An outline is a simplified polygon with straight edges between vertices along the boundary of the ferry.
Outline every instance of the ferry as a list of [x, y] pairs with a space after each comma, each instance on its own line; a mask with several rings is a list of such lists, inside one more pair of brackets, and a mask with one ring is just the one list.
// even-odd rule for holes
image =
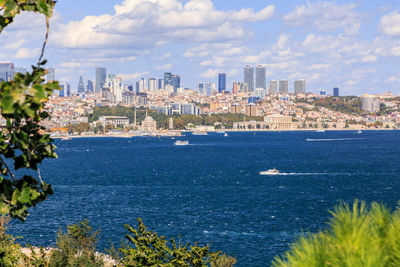
[[60, 140], [65, 141], [69, 141], [73, 139], [70, 137], [64, 137]]
[[192, 132], [192, 135], [207, 135], [209, 134], [205, 131], [196, 131]]
[[176, 147], [177, 146], [184, 146], [189, 144], [190, 143], [186, 140], [187, 141], [181, 141], [179, 140], [174, 143]]
[[275, 169], [270, 169], [266, 171], [262, 171], [261, 170], [260, 175], [279, 175], [280, 173], [277, 169], [273, 168]]

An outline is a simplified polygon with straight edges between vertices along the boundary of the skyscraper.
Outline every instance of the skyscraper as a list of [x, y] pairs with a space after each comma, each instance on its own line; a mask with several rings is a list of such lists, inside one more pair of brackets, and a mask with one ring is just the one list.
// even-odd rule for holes
[[337, 87], [336, 86], [333, 90], [333, 96], [335, 97], [339, 97], [339, 88]]
[[158, 89], [160, 90], [164, 90], [164, 79], [159, 79], [158, 82]]
[[107, 76], [107, 72], [106, 68], [102, 67], [97, 67], [96, 70], [96, 76], [95, 87], [95, 91], [96, 93], [101, 92], [101, 90], [104, 85], [106, 81]]
[[3, 81], [10, 81], [13, 79], [14, 75], [14, 64], [12, 63], [0, 63], [0, 82]]
[[205, 89], [205, 84], [203, 83], [198, 83], [196, 87], [197, 90], [200, 95], [204, 95], [206, 94]]
[[288, 80], [279, 80], [279, 93], [282, 94], [288, 94]]
[[258, 65], [256, 69], [256, 88], [263, 88], [265, 92], [266, 88], [266, 67], [262, 65]]
[[93, 83], [91, 80], [88, 80], [87, 83], [87, 90], [85, 90], [89, 93], [93, 93], [94, 92]]
[[70, 84], [65, 82], [66, 83], [61, 83], [60, 85], [61, 89], [59, 93], [59, 96], [62, 97], [70, 97], [71, 93], [70, 86]]
[[238, 92], [238, 86], [237, 82], [233, 82], [232, 90], [232, 94], [237, 94]]
[[168, 72], [165, 72], [164, 75], [164, 88], [168, 85], [172, 85], [172, 73]]
[[278, 90], [277, 92], [278, 88], [278, 81], [274, 80], [271, 80], [269, 84], [269, 89], [268, 94], [271, 95], [277, 94]]
[[248, 84], [248, 91], [253, 92], [254, 90], [254, 68], [248, 65], [244, 67], [244, 82]]
[[226, 73], [219, 73], [218, 76], [218, 92], [220, 93], [224, 91], [226, 91]]
[[306, 93], [306, 80], [301, 79], [303, 80], [298, 80], [294, 81], [294, 94]]
[[154, 91], [158, 89], [158, 83], [156, 78], [148, 78], [148, 90], [150, 91]]
[[85, 93], [85, 88], [83, 80], [83, 78], [81, 75], [79, 80], [78, 87], [78, 91], [77, 89], [78, 94], [83, 93]]
[[181, 87], [180, 80], [180, 76], [175, 74], [172, 74], [172, 85], [174, 89], [174, 93], [175, 92], [178, 90], [176, 89]]
[[55, 68], [51, 67], [47, 69], [47, 82], [54, 81], [56, 80], [55, 75]]

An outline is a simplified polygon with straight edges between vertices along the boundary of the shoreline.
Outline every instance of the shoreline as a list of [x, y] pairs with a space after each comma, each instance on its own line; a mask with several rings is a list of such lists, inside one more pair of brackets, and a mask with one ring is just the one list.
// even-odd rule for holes
[[[228, 132], [226, 133], [241, 132], [245, 133], [248, 132], [306, 132], [316, 132], [320, 131], [329, 132], [329, 131], [334, 132], [343, 131], [347, 132], [352, 131], [395, 131], [400, 129], [318, 129], [314, 130], [308, 129], [284, 129], [280, 130], [276, 129], [271, 130], [265, 129], [238, 130], [237, 130], [227, 129], [225, 130], [203, 131], [209, 133]], [[51, 138], [55, 139], [70, 138], [74, 139], [75, 138], [121, 138], [144, 137], [154, 137], [158, 138], [167, 137], [180, 137], [180, 135], [167, 135], [160, 133], [155, 133], [151, 135], [120, 134], [108, 134], [110, 135], [105, 134], [83, 135], [69, 135], [51, 136]], [[192, 132], [197, 130], [183, 130], [174, 132], [187, 133]], [[324, 132], [319, 132], [322, 133]]]

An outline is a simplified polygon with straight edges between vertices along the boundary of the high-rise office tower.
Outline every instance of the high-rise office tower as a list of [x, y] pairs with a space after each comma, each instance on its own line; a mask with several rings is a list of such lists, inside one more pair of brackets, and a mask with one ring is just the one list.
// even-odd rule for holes
[[306, 93], [306, 80], [302, 79], [303, 80], [298, 80], [294, 81], [294, 94]]
[[219, 73], [218, 76], [218, 92], [220, 93], [224, 91], [226, 91], [226, 73]]
[[271, 80], [269, 84], [269, 89], [268, 94], [271, 95], [277, 94], [278, 90], [278, 81], [276, 80]]
[[0, 63], [0, 82], [3, 81], [10, 81], [13, 79], [15, 70], [14, 69], [14, 64], [12, 63]]
[[244, 82], [248, 84], [248, 91], [253, 92], [254, 90], [254, 68], [248, 65], [244, 67]]
[[333, 90], [333, 96], [338, 97], [339, 97], [339, 88], [337, 87], [336, 86]]
[[174, 93], [175, 92], [178, 90], [176, 89], [181, 87], [180, 80], [180, 76], [175, 74], [172, 74], [172, 85], [174, 89]]
[[205, 95], [206, 94], [205, 89], [205, 84], [203, 83], [198, 83], [196, 86], [196, 88], [197, 92], [201, 95]]
[[289, 90], [288, 92], [288, 80], [279, 80], [279, 93], [282, 94], [288, 94]]
[[141, 92], [142, 93], [146, 91], [147, 91], [147, 86], [145, 78], [141, 78], [138, 82], [137, 85], [137, 92]]
[[55, 68], [51, 67], [47, 69], [47, 82], [54, 81], [56, 80], [55, 75]]
[[238, 92], [238, 83], [237, 82], [233, 82], [232, 90], [232, 94], [237, 94]]
[[156, 78], [148, 78], [148, 90], [150, 91], [154, 91], [158, 89], [158, 82]]
[[265, 92], [266, 88], [266, 67], [262, 65], [258, 65], [256, 68], [256, 88], [263, 88]]
[[93, 93], [94, 92], [93, 83], [91, 80], [88, 80], [87, 83], [87, 90], [85, 90], [89, 93]]
[[160, 90], [164, 90], [164, 79], [159, 79], [158, 82], [158, 89]]
[[96, 70], [95, 91], [96, 93], [101, 92], [101, 90], [104, 85], [106, 81], [107, 76], [107, 72], [106, 68], [102, 67], [97, 67]]
[[81, 75], [79, 80], [78, 87], [78, 91], [77, 89], [78, 94], [83, 93], [85, 92], [85, 88], [83, 80], [83, 78]]
[[66, 82], [65, 83], [61, 83], [60, 85], [61, 89], [59, 93], [59, 96], [62, 97], [70, 97], [71, 95], [70, 84]]
[[165, 72], [164, 75], [164, 88], [168, 85], [172, 85], [172, 73], [168, 72]]

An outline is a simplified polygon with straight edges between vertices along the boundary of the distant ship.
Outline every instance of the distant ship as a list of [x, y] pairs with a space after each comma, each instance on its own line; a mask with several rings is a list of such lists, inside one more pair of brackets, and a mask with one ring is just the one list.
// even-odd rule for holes
[[205, 131], [196, 131], [192, 132], [192, 135], [207, 135], [209, 134]]
[[320, 132], [321, 133], [325, 132], [325, 130], [319, 129], [321, 130], [316, 130], [316, 132]]
[[261, 170], [260, 175], [279, 175], [280, 173], [277, 169], [273, 168], [275, 169], [271, 169], [266, 171], [262, 171]]
[[69, 141], [73, 139], [70, 137], [64, 137], [60, 140], [65, 141]]
[[225, 134], [225, 131], [218, 131], [215, 133], [220, 134]]
[[179, 140], [174, 143], [176, 147], [177, 146], [182, 146], [187, 145], [190, 143], [187, 141], [181, 141]]
[[357, 134], [361, 134], [362, 132], [363, 131], [359, 130], [358, 129]]

